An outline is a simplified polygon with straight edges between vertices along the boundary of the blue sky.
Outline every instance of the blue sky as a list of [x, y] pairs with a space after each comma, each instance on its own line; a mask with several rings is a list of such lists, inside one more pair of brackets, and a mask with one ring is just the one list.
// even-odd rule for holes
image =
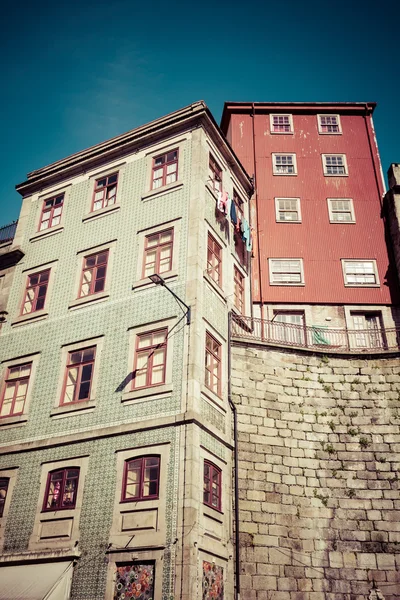
[[398, 0], [365, 1], [348, 0], [325, 4], [318, 0], [291, 0], [281, 3], [256, 0], [251, 3], [222, 0], [190, 3], [179, 0], [142, 2], [135, 0], [74, 0], [54, 2], [20, 0], [3, 6], [3, 28], [0, 44], [3, 68], [0, 100], [2, 177], [0, 187], [0, 226], [18, 217], [21, 199], [13, 187], [25, 179], [28, 172], [198, 100], [204, 99], [219, 122], [224, 101], [378, 101], [374, 118], [384, 173], [391, 162], [400, 162], [400, 80], [398, 31], [400, 4]]

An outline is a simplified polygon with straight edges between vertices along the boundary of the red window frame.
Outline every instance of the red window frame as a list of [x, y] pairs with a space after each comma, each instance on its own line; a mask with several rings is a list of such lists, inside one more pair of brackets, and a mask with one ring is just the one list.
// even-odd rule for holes
[[210, 233], [208, 233], [207, 254], [207, 273], [221, 288], [222, 284], [222, 248], [220, 245]]
[[[179, 152], [178, 148], [157, 156], [153, 158], [151, 181], [151, 189], [157, 189], [171, 183], [175, 183], [178, 179], [178, 172]], [[169, 181], [167, 180], [175, 174], [175, 179]]]
[[[83, 258], [82, 274], [80, 282], [79, 295], [80, 298], [103, 292], [104, 291], [109, 255], [109, 249], [103, 251], [88, 255]], [[89, 292], [85, 294], [82, 293], [84, 285], [88, 285]], [[90, 280], [89, 277], [89, 272], [90, 274]]]
[[204, 476], [203, 503], [208, 506], [221, 512], [222, 500], [222, 473], [221, 469], [211, 462], [207, 460], [204, 460]]
[[[107, 176], [96, 179], [94, 186], [93, 194], [92, 199], [92, 205], [91, 212], [96, 212], [94, 211], [100, 210], [116, 203], [116, 198], [118, 186], [118, 172]], [[101, 203], [101, 206], [94, 207], [97, 203]], [[100, 198], [100, 193], [102, 195]]]
[[[25, 290], [24, 299], [21, 308], [20, 315], [29, 314], [44, 309], [50, 274], [50, 269], [47, 270], [28, 275]], [[25, 308], [31, 304], [31, 310], [25, 310]]]
[[219, 396], [221, 395], [221, 354], [222, 344], [217, 341], [209, 332], [206, 332], [205, 362], [205, 386]]
[[[48, 473], [46, 488], [43, 504], [42, 512], [56, 511], [61, 510], [70, 510], [76, 508], [76, 500], [79, 482], [80, 471], [80, 467], [68, 467], [66, 468], [54, 470]], [[72, 502], [70, 503], [64, 504], [64, 498], [66, 494], [70, 495], [72, 491]], [[52, 492], [53, 501], [55, 497], [55, 503], [48, 506], [51, 492]], [[51, 485], [54, 480], [56, 484], [51, 491]], [[77, 482], [71, 487], [70, 482]]]
[[[96, 352], [96, 345], [82, 349], [70, 351], [68, 354], [68, 360], [65, 373], [60, 405], [68, 405], [89, 400], [91, 396], [91, 392]], [[66, 402], [67, 388], [73, 386], [72, 400]], [[69, 374], [75, 369], [76, 373], [71, 375]]]
[[0, 480], [0, 518], [3, 516], [4, 512], [5, 502], [6, 502], [8, 490], [10, 479], [6, 477], [1, 477]]
[[212, 185], [212, 189], [216, 192], [222, 192], [222, 170], [212, 155], [210, 153], [209, 158], [209, 170], [210, 178]]
[[[136, 339], [134, 370], [134, 376], [132, 382], [132, 389], [139, 389], [158, 386], [165, 384], [167, 357], [167, 347], [168, 329], [166, 328], [155, 330], [137, 334]], [[152, 384], [153, 374], [154, 372], [157, 367], [162, 367], [162, 380]], [[156, 351], [160, 350], [162, 350], [163, 362], [155, 364]], [[151, 336], [151, 342], [146, 346], [140, 347], [140, 339]], [[154, 336], [164, 334], [164, 341], [161, 343], [154, 343]], [[145, 374], [145, 383], [142, 385], [138, 385], [137, 382], [138, 376], [143, 374]], [[144, 367], [138, 367], [138, 359], [146, 356], [146, 359]]]
[[[158, 499], [159, 495], [160, 465], [161, 460], [159, 455], [153, 455], [151, 456], [136, 457], [125, 461], [123, 484], [121, 498], [121, 502], [141, 501], [145, 500]], [[137, 482], [132, 483], [132, 486], [138, 485], [139, 490], [137, 495], [127, 497], [128, 473], [130, 470], [139, 472], [139, 477]], [[150, 485], [155, 483], [156, 492], [145, 494], [145, 484], [149, 484], [149, 493], [150, 491]], [[150, 473], [148, 478], [146, 478], [146, 468], [151, 469], [157, 469], [156, 474], [156, 478], [152, 478]], [[134, 469], [130, 469], [131, 465], [135, 467]], [[152, 460], [155, 463], [149, 465]]]
[[60, 224], [61, 220], [64, 202], [64, 193], [53, 196], [53, 197], [43, 200], [42, 212], [40, 218], [38, 231], [44, 231]]
[[[152, 234], [146, 235], [145, 242], [142, 276], [144, 278], [155, 273], [161, 274], [170, 271], [172, 267], [174, 232], [173, 228]], [[166, 259], [162, 257], [162, 253], [169, 250], [169, 256], [166, 257], [168, 262], [162, 263]], [[171, 238], [164, 242], [161, 239], [169, 233]], [[156, 240], [155, 245], [149, 245], [152, 239]], [[154, 259], [147, 262], [153, 253], [155, 254]], [[151, 272], [146, 272], [146, 267], [151, 268]]]
[[244, 314], [244, 303], [245, 299], [244, 292], [244, 282], [245, 278], [236, 266], [234, 268], [234, 303], [236, 307], [240, 312], [242, 314]]
[[[29, 382], [32, 369], [32, 363], [27, 363], [21, 365], [9, 367], [4, 381], [0, 405], [0, 419], [23, 414], [29, 386]], [[10, 412], [3, 414], [3, 411], [5, 403], [5, 398], [7, 390], [14, 387], [13, 395], [6, 399], [12, 401], [7, 404], [10, 404]], [[17, 377], [12, 377], [13, 373], [21, 372], [21, 370], [25, 370], [24, 374]], [[22, 396], [17, 395], [21, 386], [26, 386]], [[16, 403], [20, 404], [22, 401], [22, 406], [19, 410], [15, 410]]]

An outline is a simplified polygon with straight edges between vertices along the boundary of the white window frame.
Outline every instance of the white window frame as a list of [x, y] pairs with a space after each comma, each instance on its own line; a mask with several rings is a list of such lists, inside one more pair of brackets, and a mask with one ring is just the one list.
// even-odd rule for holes
[[[293, 120], [293, 118], [292, 114], [284, 113], [271, 113], [270, 116], [270, 130], [271, 134], [286, 135], [290, 134], [289, 135], [294, 133]], [[289, 117], [290, 131], [274, 131], [273, 126], [274, 128], [273, 118], [276, 117]]]
[[[322, 154], [323, 172], [324, 176], [329, 177], [347, 177], [349, 173], [348, 172], [348, 168], [346, 155], [345, 154], [335, 153], [331, 153], [327, 154]], [[332, 156], [342, 157], [344, 169], [345, 169], [345, 172], [341, 174], [333, 174], [327, 173], [327, 169], [326, 158], [329, 157], [334, 157]]]
[[[328, 208], [329, 217], [330, 223], [337, 224], [353, 224], [356, 222], [354, 208], [353, 199], [349, 198], [327, 198]], [[345, 201], [350, 203], [350, 211], [334, 211], [331, 203], [335, 201]], [[334, 220], [333, 215], [340, 212], [351, 212], [351, 220], [348, 221], [344, 220]]]
[[[297, 287], [305, 285], [304, 276], [303, 258], [287, 258], [277, 257], [268, 259], [269, 267], [269, 277], [270, 285], [277, 286], [293, 286]], [[301, 280], [298, 282], [290, 282], [274, 281], [273, 276], [274, 271], [273, 266], [274, 261], [299, 261], [300, 271], [300, 276]]]
[[[281, 152], [272, 153], [272, 155], [273, 175], [282, 176], [297, 176], [297, 162], [296, 155], [295, 153]], [[293, 162], [294, 172], [292, 173], [285, 173], [279, 172], [277, 171], [276, 158], [278, 156], [292, 156], [293, 158]]]
[[[279, 223], [301, 223], [302, 221], [301, 210], [301, 205], [300, 198], [279, 197], [275, 197], [275, 208], [276, 222]], [[279, 219], [279, 213], [281, 212], [279, 208], [279, 201], [282, 201], [280, 200], [285, 200], [296, 201], [296, 210], [298, 214], [298, 219], [294, 220], [283, 220]]]
[[[340, 116], [339, 114], [319, 114], [317, 115], [318, 127], [318, 133], [321, 135], [340, 135], [342, 134], [342, 130]], [[328, 132], [322, 131], [321, 117], [333, 117], [337, 118], [339, 128], [339, 132]]]
[[[376, 259], [341, 259], [343, 273], [344, 283], [345, 287], [359, 287], [363, 288], [368, 287], [380, 287], [379, 276], [377, 268]], [[351, 263], [361, 263], [359, 262], [371, 263], [373, 264], [374, 270], [375, 279], [375, 283], [348, 283], [347, 281], [346, 264]]]

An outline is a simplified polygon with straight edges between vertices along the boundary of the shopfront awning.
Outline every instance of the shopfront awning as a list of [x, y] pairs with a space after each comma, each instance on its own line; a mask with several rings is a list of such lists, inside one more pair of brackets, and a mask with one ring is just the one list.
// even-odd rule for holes
[[70, 561], [33, 564], [32, 563], [15, 566], [0, 566], [0, 600], [68, 600], [69, 598], [73, 567], [73, 563]]

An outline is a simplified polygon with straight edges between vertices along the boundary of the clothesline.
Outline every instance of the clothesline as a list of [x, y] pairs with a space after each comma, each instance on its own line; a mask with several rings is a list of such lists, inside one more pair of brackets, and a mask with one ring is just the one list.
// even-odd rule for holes
[[236, 232], [241, 235], [241, 238], [245, 244], [246, 250], [251, 253], [252, 250], [253, 243], [252, 236], [252, 229], [247, 221], [244, 217], [238, 217], [234, 200], [230, 196], [228, 192], [224, 191], [220, 191], [218, 194], [217, 205], [217, 209], [227, 218], [229, 217], [234, 226]]

